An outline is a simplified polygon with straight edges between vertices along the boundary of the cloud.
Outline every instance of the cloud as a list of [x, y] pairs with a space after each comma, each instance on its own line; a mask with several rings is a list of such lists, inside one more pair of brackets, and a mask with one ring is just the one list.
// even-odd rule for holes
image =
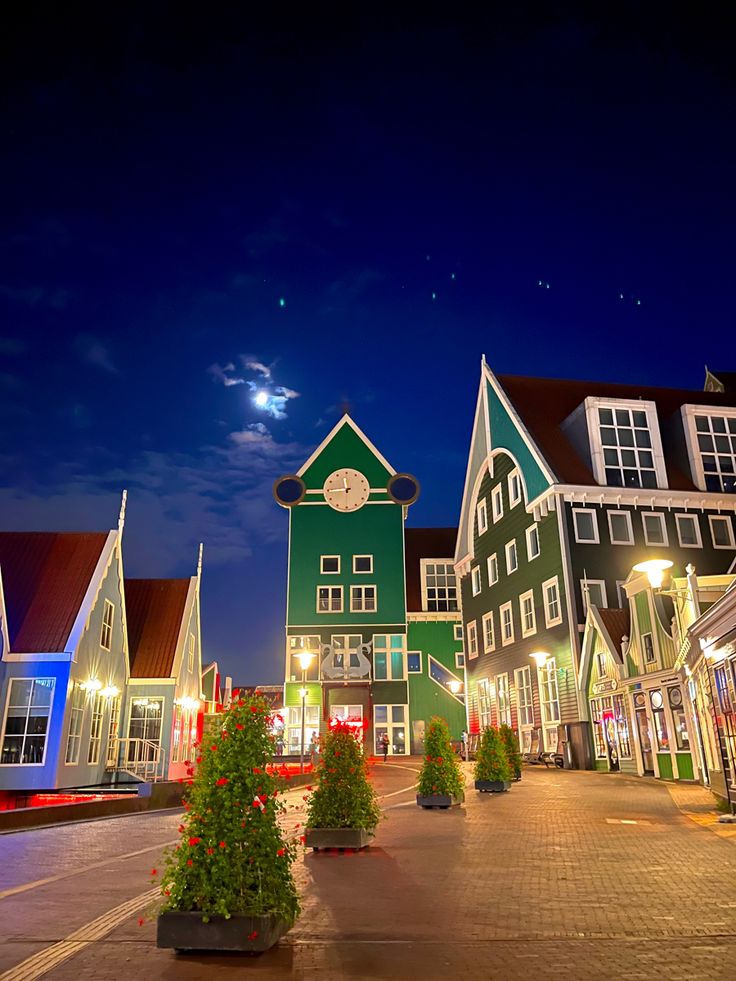
[[87, 334], [80, 334], [75, 341], [75, 350], [82, 360], [111, 374], [120, 375], [120, 370], [115, 364], [109, 350], [99, 339]]
[[231, 376], [229, 373], [235, 371], [235, 364], [229, 363], [224, 366], [214, 363], [208, 367], [207, 372], [212, 376], [214, 380], [222, 384], [227, 387], [244, 384], [246, 379]]
[[[245, 384], [254, 395], [253, 402], [256, 409], [276, 420], [283, 420], [287, 418], [286, 406], [288, 401], [300, 397], [300, 393], [294, 389], [285, 385], [275, 383], [273, 371], [278, 359], [269, 365], [255, 355], [240, 354], [239, 358], [243, 374], [235, 374], [236, 370], [235, 365], [231, 362], [222, 366], [218, 363], [210, 365], [207, 371], [217, 381], [227, 387]], [[245, 377], [249, 374], [256, 377]]]
[[26, 352], [27, 346], [24, 341], [14, 338], [0, 336], [0, 355], [5, 355], [9, 356], [20, 355]]
[[241, 355], [240, 358], [244, 368], [261, 375], [268, 380], [272, 379], [271, 368], [254, 358], [247, 355]]

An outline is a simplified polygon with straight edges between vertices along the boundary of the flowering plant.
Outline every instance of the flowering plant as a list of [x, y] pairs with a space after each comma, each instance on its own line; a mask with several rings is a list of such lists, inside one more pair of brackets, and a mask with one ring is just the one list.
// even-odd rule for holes
[[505, 747], [499, 732], [495, 727], [489, 726], [483, 731], [477, 753], [474, 775], [476, 781], [497, 782], [511, 782], [511, 771]]
[[319, 783], [308, 802], [306, 828], [343, 828], [360, 829], [373, 832], [380, 819], [380, 811], [373, 786], [369, 781], [366, 761], [362, 745], [351, 726], [343, 722], [335, 722], [321, 741], [321, 759], [317, 771]]
[[459, 798], [463, 795], [464, 780], [452, 747], [448, 725], [445, 719], [436, 716], [431, 719], [429, 729], [425, 737], [425, 758], [420, 773], [418, 787], [420, 796], [445, 795]]
[[189, 763], [190, 784], [184, 804], [186, 812], [179, 829], [181, 842], [167, 851], [161, 886], [164, 899], [161, 911], [201, 911], [206, 922], [213, 915], [228, 918], [237, 913], [253, 916], [275, 915], [292, 925], [301, 910], [291, 870], [298, 849], [295, 842], [285, 840], [277, 819], [284, 806], [278, 795], [277, 778], [265, 771], [274, 751], [267, 704], [263, 699], [257, 697], [237, 700], [221, 718], [221, 726], [203, 738], [195, 764]]

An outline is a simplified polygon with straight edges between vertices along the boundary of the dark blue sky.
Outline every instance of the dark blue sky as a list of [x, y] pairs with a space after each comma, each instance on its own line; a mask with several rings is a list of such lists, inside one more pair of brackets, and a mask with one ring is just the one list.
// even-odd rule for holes
[[[3, 197], [0, 243], [0, 528], [112, 528], [122, 487], [130, 489], [124, 561], [129, 575], [184, 575], [194, 571], [197, 541], [205, 540], [203, 611], [205, 658], [215, 658], [242, 684], [282, 679], [287, 515], [271, 502], [271, 480], [298, 466], [334, 423], [344, 403], [396, 468], [417, 473], [424, 487], [411, 524], [456, 523], [482, 351], [498, 372], [625, 380], [701, 387], [704, 364], [734, 367], [734, 92], [725, 9], [688, 23], [656, 4], [597, 5], [501, 8], [483, 16], [426, 12], [422, 21], [395, 13], [294, 20], [282, 9], [278, 23], [235, 12], [190, 19], [176, 5], [152, 4], [105, 10], [93, 4], [26, 11], [2, 39]], [[254, 407], [249, 381], [285, 389], [280, 418]]]

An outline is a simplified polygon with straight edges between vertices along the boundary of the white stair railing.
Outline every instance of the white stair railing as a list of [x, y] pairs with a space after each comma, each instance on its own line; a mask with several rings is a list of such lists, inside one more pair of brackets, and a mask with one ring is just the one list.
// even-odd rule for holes
[[140, 738], [116, 738], [108, 749], [106, 768], [110, 770], [121, 770], [145, 782], [155, 782], [165, 779], [166, 774], [165, 759], [165, 752], [157, 742]]

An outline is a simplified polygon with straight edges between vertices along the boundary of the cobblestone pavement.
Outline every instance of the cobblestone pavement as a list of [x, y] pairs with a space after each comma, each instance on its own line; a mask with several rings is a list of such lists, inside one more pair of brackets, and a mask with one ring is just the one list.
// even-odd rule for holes
[[[373, 848], [360, 854], [305, 854], [295, 868], [305, 907], [299, 921], [277, 948], [259, 958], [184, 956], [156, 949], [154, 922], [138, 927], [135, 915], [46, 974], [51, 979], [179, 978], [183, 981], [216, 977], [335, 979], [423, 978], [545, 979], [651, 979], [703, 981], [736, 977], [736, 841], [720, 837], [679, 811], [664, 784], [616, 775], [526, 769], [523, 780], [504, 795], [479, 795], [469, 788], [465, 807], [448, 811], [421, 811], [413, 803], [412, 772], [379, 764], [374, 769], [386, 812]], [[128, 858], [112, 858], [170, 838], [178, 817], [159, 814], [156, 824], [133, 818], [75, 826], [21, 846], [26, 855], [43, 855], [43, 865], [34, 864], [26, 880], [39, 879], [74, 860], [86, 865], [112, 854], [109, 864], [0, 900], [0, 970], [9, 968], [120, 903], [150, 888], [149, 873], [156, 851]], [[40, 831], [0, 838], [0, 861], [20, 861], [7, 839], [34, 838]], [[293, 810], [288, 817], [297, 824], [301, 811]], [[301, 791], [291, 799], [299, 807]]]

